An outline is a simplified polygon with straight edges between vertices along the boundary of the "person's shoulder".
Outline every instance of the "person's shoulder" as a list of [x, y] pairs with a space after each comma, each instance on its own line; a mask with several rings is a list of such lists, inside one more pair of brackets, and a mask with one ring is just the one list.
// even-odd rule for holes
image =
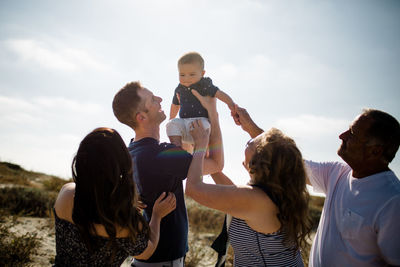
[[175, 93], [180, 92], [183, 88], [183, 86], [179, 83], [175, 89], [174, 91]]
[[75, 183], [71, 182], [73, 183], [68, 183], [63, 186], [60, 191], [57, 198], [55, 203], [54, 208], [58, 217], [65, 220], [72, 222], [72, 212], [75, 193]]
[[340, 162], [332, 162], [334, 168], [338, 169], [343, 173], [347, 174], [351, 172], [352, 172], [352, 168], [346, 163]]
[[158, 159], [169, 159], [167, 160], [173, 159], [186, 158], [190, 158], [193, 156], [181, 147], [175, 145], [175, 144], [164, 142], [165, 143], [160, 143], [159, 152], [157, 158]]
[[61, 189], [59, 195], [62, 195], [63, 197], [70, 198], [74, 196], [75, 192], [75, 186], [76, 186], [74, 182], [71, 182], [64, 184]]
[[208, 88], [216, 88], [216, 87], [213, 83], [212, 79], [209, 77], [205, 77], [201, 78], [201, 79], [199, 83], [203, 86], [201, 87]]
[[305, 159], [304, 162], [306, 167], [310, 169], [317, 169], [315, 168], [330, 170], [336, 170], [343, 173], [347, 173], [351, 171], [351, 167], [347, 164], [342, 162], [337, 161], [317, 162], [310, 160]]
[[152, 138], [145, 138], [134, 142], [129, 148], [129, 152], [131, 156], [133, 161], [136, 165], [134, 166], [140, 167], [142, 171], [144, 166], [146, 168], [149, 166], [153, 163], [162, 149], [158, 141]]
[[277, 199], [274, 198], [274, 196], [271, 191], [264, 187], [257, 185], [251, 185], [252, 191], [254, 192], [253, 195], [258, 201], [258, 205], [265, 206], [270, 208], [274, 208], [277, 207], [278, 203]]
[[191, 155], [181, 148], [171, 143], [165, 142], [160, 143], [154, 139], [146, 138], [149, 140], [144, 140], [142, 139], [137, 142], [141, 142], [141, 144], [134, 145], [130, 151], [131, 156], [137, 161], [144, 161], [142, 160], [148, 161], [150, 157], [156, 160], [165, 157], [170, 157], [170, 158], [178, 156], [187, 155]]
[[148, 152], [152, 148], [156, 148], [159, 146], [159, 142], [155, 139], [151, 137], [147, 137], [136, 140], [131, 141], [128, 147], [128, 149], [131, 154], [133, 153]]
[[[177, 147], [177, 146], [171, 143], [167, 142], [161, 142], [159, 145], [160, 147], [164, 149], [168, 149]], [[180, 119], [182, 118], [177, 118]]]
[[200, 82], [201, 83], [201, 87], [211, 96], [214, 97], [216, 93], [219, 89], [218, 87], [214, 85], [212, 79], [209, 77], [203, 77]]
[[[389, 184], [387, 187], [391, 189], [396, 196], [400, 197], [400, 181], [399, 179], [394, 172], [390, 170], [391, 171], [384, 172], [383, 176], [384, 175], [385, 175], [386, 179]], [[400, 198], [399, 199], [400, 201]]]
[[396, 175], [391, 171], [387, 171], [379, 175], [383, 177], [378, 178], [380, 179], [375, 179], [374, 188], [374, 192], [377, 196], [373, 197], [378, 201], [379, 198], [382, 204], [380, 212], [385, 211], [393, 212], [397, 214], [400, 207], [400, 181]]
[[165, 142], [159, 144], [160, 152], [175, 152], [180, 153], [182, 152], [186, 154], [190, 154], [189, 153], [180, 147], [175, 145], [171, 143]]

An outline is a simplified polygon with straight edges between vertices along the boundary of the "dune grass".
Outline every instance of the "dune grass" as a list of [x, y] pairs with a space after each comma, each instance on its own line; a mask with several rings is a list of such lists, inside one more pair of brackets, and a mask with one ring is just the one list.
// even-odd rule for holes
[[31, 261], [31, 257], [36, 251], [37, 246], [39, 243], [39, 239], [35, 233], [27, 233], [23, 235], [17, 235], [9, 230], [12, 224], [6, 223], [2, 214], [0, 217], [0, 266], [23, 266]]
[[[30, 233], [20, 236], [7, 230], [12, 226], [4, 222], [4, 216], [19, 216], [50, 217], [52, 208], [58, 192], [62, 185], [69, 182], [65, 180], [57, 177], [35, 172], [26, 171], [18, 165], [12, 163], [0, 162], [0, 184], [7, 185], [0, 187], [0, 258], [0, 266], [17, 266], [26, 265], [31, 261], [31, 257], [35, 252], [40, 240], [35, 233]], [[213, 241], [217, 236], [221, 230], [225, 214], [200, 205], [187, 196], [186, 201], [189, 223], [189, 251], [186, 257], [185, 266], [190, 267], [202, 265], [209, 266], [216, 261], [217, 255], [210, 247]], [[325, 198], [312, 196], [310, 203], [310, 212], [314, 227], [317, 227]], [[233, 265], [233, 251], [230, 246], [227, 257], [226, 267]], [[307, 264], [309, 251], [301, 251], [306, 264]]]

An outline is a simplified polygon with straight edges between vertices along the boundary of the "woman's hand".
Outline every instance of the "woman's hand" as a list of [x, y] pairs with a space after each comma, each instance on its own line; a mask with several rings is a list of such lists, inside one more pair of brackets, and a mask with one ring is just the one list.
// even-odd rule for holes
[[171, 192], [170, 191], [166, 197], [166, 192], [163, 192], [157, 199], [154, 204], [153, 209], [153, 216], [159, 216], [159, 218], [163, 218], [164, 217], [171, 212], [176, 209], [176, 199], [175, 195]]
[[209, 140], [209, 131], [204, 129], [204, 128], [201, 121], [200, 120], [196, 120], [191, 123], [190, 128], [190, 134], [192, 135], [194, 142], [195, 151], [193, 152], [199, 151], [203, 151], [205, 152], [207, 148]]
[[147, 206], [144, 202], [139, 199], [137, 202], [137, 204], [136, 209], [141, 213]]
[[148, 244], [146, 248], [140, 255], [136, 255], [135, 258], [141, 260], [147, 260], [155, 251], [159, 241], [160, 231], [160, 220], [176, 208], [176, 200], [175, 195], [171, 192], [168, 193], [168, 196], [164, 191], [157, 199], [154, 204], [153, 209], [152, 215], [151, 219], [149, 223], [150, 231], [150, 237], [148, 241]]

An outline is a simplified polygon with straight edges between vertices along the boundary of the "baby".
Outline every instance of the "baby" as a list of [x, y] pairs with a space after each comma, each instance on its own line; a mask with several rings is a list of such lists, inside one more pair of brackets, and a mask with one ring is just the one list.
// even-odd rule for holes
[[[210, 124], [208, 120], [208, 114], [206, 109], [201, 105], [199, 101], [191, 92], [191, 90], [197, 90], [201, 95], [215, 97], [227, 104], [232, 113], [234, 113], [235, 105], [232, 98], [218, 88], [219, 87], [214, 86], [211, 79], [207, 77], [203, 77], [205, 73], [204, 66], [204, 61], [200, 54], [196, 52], [189, 52], [181, 57], [178, 61], [179, 79], [180, 83], [175, 91], [170, 111], [170, 121], [166, 124], [167, 134], [171, 143], [182, 147], [183, 144], [193, 144], [193, 140], [189, 132], [190, 123], [198, 119], [202, 121], [203, 127], [207, 129], [210, 128]], [[179, 118], [175, 118], [178, 112], [179, 111]], [[185, 150], [189, 148], [184, 145]]]

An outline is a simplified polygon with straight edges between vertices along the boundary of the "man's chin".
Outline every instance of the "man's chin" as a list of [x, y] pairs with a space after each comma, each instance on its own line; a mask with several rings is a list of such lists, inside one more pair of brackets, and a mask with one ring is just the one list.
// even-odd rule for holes
[[162, 112], [161, 121], [162, 123], [166, 118], [166, 116], [164, 112]]
[[340, 147], [337, 152], [337, 155], [343, 159], [344, 160], [343, 156], [344, 157], [345, 156], [345, 152], [343, 147]]
[[343, 142], [337, 151], [337, 153], [340, 157], [344, 156], [342, 155], [345, 154], [346, 147], [344, 143]]
[[350, 165], [349, 163], [349, 159], [347, 155], [346, 156], [346, 151], [343, 149], [339, 149], [337, 153], [340, 158], [345, 162]]

